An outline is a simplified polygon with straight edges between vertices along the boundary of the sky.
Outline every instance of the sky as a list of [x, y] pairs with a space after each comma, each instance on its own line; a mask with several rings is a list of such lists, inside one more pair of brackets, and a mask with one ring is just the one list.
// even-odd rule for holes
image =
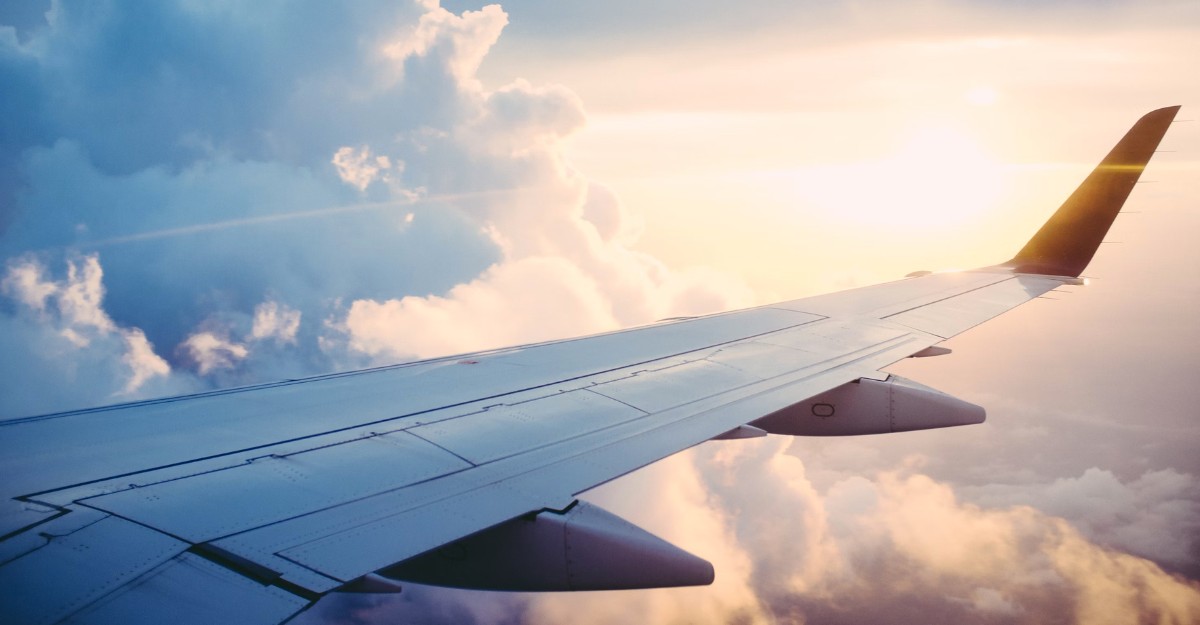
[[[1196, 120], [1200, 89], [1191, 61], [1200, 57], [1200, 8], [1195, 3], [787, 2], [423, 2], [354, 3], [16, 2], [0, 6], [0, 416], [6, 418], [578, 335], [896, 279], [911, 271], [979, 267], [1008, 259], [1141, 113], [1181, 103], [1179, 120]], [[645, 622], [750, 623], [974, 622], [1183, 623], [1200, 621], [1200, 399], [1197, 313], [1200, 309], [1200, 123], [1179, 121], [1170, 132], [1087, 273], [1089, 286], [1066, 288], [949, 341], [953, 355], [902, 362], [888, 369], [988, 408], [985, 425], [878, 437], [710, 442], [584, 495], [596, 503], [714, 562], [718, 581], [705, 588], [551, 595], [483, 593], [408, 585], [397, 597], [330, 597], [301, 617], [304, 623], [450, 622], [461, 623]]]

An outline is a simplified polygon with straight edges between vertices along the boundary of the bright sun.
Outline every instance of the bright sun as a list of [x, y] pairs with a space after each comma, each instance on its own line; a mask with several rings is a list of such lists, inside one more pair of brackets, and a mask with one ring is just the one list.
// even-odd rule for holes
[[797, 194], [831, 217], [903, 229], [947, 229], [960, 227], [994, 209], [1002, 186], [1001, 166], [972, 137], [958, 129], [947, 126], [924, 126], [913, 131], [894, 153], [879, 160], [806, 168], [796, 171]]

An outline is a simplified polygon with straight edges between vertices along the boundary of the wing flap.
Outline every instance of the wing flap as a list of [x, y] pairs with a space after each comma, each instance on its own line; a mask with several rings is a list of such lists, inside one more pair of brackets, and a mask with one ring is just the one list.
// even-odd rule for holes
[[211, 625], [217, 623], [279, 623], [308, 606], [308, 600], [274, 587], [262, 585], [191, 553], [182, 553], [157, 566], [81, 610], [62, 622], [71, 625], [144, 622], [149, 614], [158, 622], [168, 622], [172, 625]]
[[0, 612], [8, 622], [35, 624], [56, 623], [112, 592], [186, 549], [186, 543], [119, 518], [82, 513], [88, 520], [83, 526], [78, 525], [79, 516], [72, 518], [68, 515], [43, 526], [39, 534], [46, 544], [0, 567]]

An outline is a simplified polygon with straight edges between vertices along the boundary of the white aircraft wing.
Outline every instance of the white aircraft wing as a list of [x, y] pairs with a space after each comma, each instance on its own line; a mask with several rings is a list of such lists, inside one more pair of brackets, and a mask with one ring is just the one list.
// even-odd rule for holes
[[714, 577], [709, 563], [577, 498], [577, 494], [706, 440], [764, 435], [839, 435], [892, 432], [981, 422], [983, 409], [879, 370], [903, 358], [946, 353], [935, 344], [1064, 284], [1075, 284], [1179, 108], [1173, 106], [1144, 116], [1015, 258], [1005, 264], [973, 271], [926, 275], [850, 291], [581, 338], [347, 373], [0, 422], [0, 615], [4, 623], [276, 623], [285, 621], [328, 592], [395, 592], [402, 581], [505, 590], [613, 589], [706, 584]]

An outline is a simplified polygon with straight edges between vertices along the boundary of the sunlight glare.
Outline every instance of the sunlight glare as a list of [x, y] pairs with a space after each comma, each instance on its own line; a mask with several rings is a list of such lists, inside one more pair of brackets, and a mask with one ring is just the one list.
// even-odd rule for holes
[[915, 230], [924, 229], [955, 229], [982, 217], [995, 208], [1002, 188], [1002, 174], [1000, 164], [982, 149], [977, 141], [959, 129], [948, 126], [926, 126], [916, 130], [894, 153], [880, 160], [800, 169], [794, 176], [798, 194], [832, 219], [843, 220], [847, 219], [874, 226]]
[[982, 85], [971, 89], [964, 94], [964, 99], [970, 103], [979, 106], [989, 106], [995, 104], [998, 97], [998, 93], [993, 87]]

